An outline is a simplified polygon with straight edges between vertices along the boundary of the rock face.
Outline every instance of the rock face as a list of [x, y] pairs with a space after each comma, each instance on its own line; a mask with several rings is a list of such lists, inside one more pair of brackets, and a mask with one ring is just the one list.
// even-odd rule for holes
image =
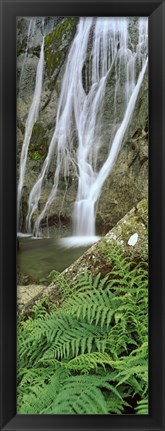
[[[21, 215], [22, 215], [21, 230], [24, 230], [25, 224], [25, 218], [27, 214], [27, 203], [30, 191], [35, 183], [43, 165], [54, 130], [60, 89], [64, 66], [70, 45], [76, 30], [77, 18], [63, 17], [54, 18], [48, 17], [44, 24], [45, 44], [44, 55], [45, 61], [43, 83], [41, 98], [39, 117], [33, 128], [32, 134], [29, 147], [26, 172], [24, 184]], [[19, 166], [21, 150], [23, 142], [25, 130], [25, 125], [29, 110], [32, 102], [35, 84], [36, 70], [39, 58], [41, 45], [43, 34], [43, 23], [41, 18], [29, 20], [28, 18], [19, 18], [17, 24], [17, 119], [17, 164], [19, 173]], [[49, 194], [53, 180], [54, 166], [52, 166], [41, 198], [41, 206]], [[56, 206], [56, 209], [60, 207]]]
[[[106, 225], [108, 229], [114, 226], [121, 217], [125, 214], [138, 202], [147, 196], [148, 192], [148, 73], [146, 73], [139, 95], [131, 122], [124, 139], [121, 150], [113, 170], [103, 187], [102, 194], [99, 201], [97, 213], [97, 218], [99, 225]], [[103, 114], [103, 118], [104, 130], [108, 130], [108, 124], [110, 116]], [[108, 99], [109, 95], [108, 90], [105, 99], [105, 106], [108, 105]]]
[[[130, 261], [148, 261], [148, 199], [143, 199], [127, 214], [122, 218], [110, 232], [85, 252], [81, 257], [62, 273], [63, 277], [70, 282], [80, 274], [86, 271], [90, 271], [95, 277], [100, 271], [103, 277], [104, 276], [111, 271], [112, 266], [111, 255], [113, 248], [117, 246]], [[29, 313], [32, 306], [42, 298], [49, 298], [50, 301], [57, 305], [59, 304], [58, 283], [57, 281], [56, 283], [44, 288], [41, 286], [40, 293], [37, 289], [37, 294], [32, 296], [29, 301], [25, 299], [22, 289], [22, 293], [23, 297], [21, 299], [21, 289], [19, 296], [19, 307], [24, 314]], [[28, 292], [28, 286], [26, 286], [26, 292]]]
[[[147, 180], [148, 176], [148, 81], [146, 72], [131, 122], [123, 141], [122, 147], [113, 170], [103, 187], [101, 196], [97, 205], [96, 225], [98, 234], [105, 234], [140, 200], [147, 196], [148, 190]], [[54, 132], [61, 82], [69, 49], [76, 31], [78, 18], [72, 17], [47, 17], [44, 24], [45, 40], [45, 63], [43, 85], [39, 118], [34, 126], [30, 142], [23, 193], [21, 215], [22, 215], [21, 230], [25, 229], [25, 218], [27, 214], [27, 203], [30, 191], [38, 177], [47, 154], [48, 147]], [[17, 65], [18, 76], [17, 85], [18, 94], [17, 99], [17, 158], [18, 168], [25, 129], [25, 124], [33, 96], [35, 81], [36, 68], [38, 62], [43, 31], [43, 20], [39, 18], [30, 23], [29, 19], [18, 18], [17, 50], [18, 54]], [[65, 180], [61, 178], [59, 190], [56, 201], [49, 208], [47, 220], [43, 220], [43, 228], [48, 220], [49, 225], [56, 225], [56, 221], [59, 220], [71, 229], [71, 219], [77, 188], [77, 174], [74, 165], [70, 171], [70, 175], [67, 181], [67, 192]], [[107, 81], [106, 91], [102, 116], [102, 134], [104, 143], [101, 158], [112, 140], [116, 125], [114, 125], [114, 131], [110, 133], [112, 123], [114, 119], [114, 87]], [[55, 161], [52, 161], [48, 175], [44, 185], [40, 201], [40, 209], [44, 205], [51, 190], [54, 174]], [[119, 120], [123, 117], [123, 89], [121, 85], [117, 107]], [[134, 43], [137, 36], [134, 24], [135, 18], [130, 26], [130, 43]], [[34, 221], [38, 214], [37, 210], [34, 216]]]

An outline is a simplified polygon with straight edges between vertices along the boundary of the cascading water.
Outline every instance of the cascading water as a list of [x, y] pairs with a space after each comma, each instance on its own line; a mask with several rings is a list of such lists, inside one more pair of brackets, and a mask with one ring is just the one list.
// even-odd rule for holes
[[[40, 174], [30, 193], [28, 205], [27, 224], [27, 231], [32, 232], [32, 217], [38, 207], [41, 194], [43, 181], [48, 172], [52, 158], [56, 156], [56, 164], [53, 187], [43, 209], [34, 224], [33, 231], [34, 235], [39, 236], [40, 224], [57, 195], [61, 172], [65, 179], [69, 174], [70, 165], [73, 158], [78, 170], [78, 190], [73, 212], [73, 237], [65, 240], [70, 245], [81, 243], [91, 243], [96, 241], [95, 230], [95, 220], [96, 204], [106, 179], [111, 172], [120, 149], [125, 132], [129, 124], [139, 92], [147, 66], [147, 18], [137, 18], [138, 41], [135, 47], [130, 46], [129, 37], [129, 18], [80, 18], [76, 33], [69, 52], [62, 84], [54, 133]], [[124, 112], [118, 124], [117, 130], [110, 142], [106, 158], [99, 168], [99, 158], [102, 147], [102, 105], [104, 100], [107, 81], [114, 67], [115, 73], [114, 112], [116, 112], [117, 98], [120, 91], [121, 81], [123, 81], [125, 104]], [[76, 146], [73, 135], [73, 129], [76, 130]]]
[[[77, 159], [79, 170], [79, 178], [77, 198], [74, 207], [74, 213], [73, 217], [74, 225], [74, 234], [81, 237], [86, 236], [95, 236], [95, 205], [101, 193], [101, 190], [106, 179], [111, 172], [120, 149], [123, 138], [131, 118], [147, 66], [146, 51], [146, 37], [147, 31], [146, 20], [139, 20], [139, 21], [139, 39], [136, 53], [131, 51], [128, 47], [128, 20], [122, 20], [122, 27], [120, 20], [112, 21], [108, 28], [110, 36], [106, 30], [105, 32], [98, 19], [98, 25], [95, 29], [95, 40], [93, 54], [93, 72], [92, 77], [94, 77], [93, 84], [89, 93], [90, 94], [96, 81], [99, 83], [96, 95], [99, 102], [97, 108], [95, 103], [90, 103], [88, 107], [84, 102], [84, 108], [80, 117], [80, 121], [78, 130], [79, 134], [79, 145], [77, 153]], [[124, 66], [126, 73], [125, 90], [126, 88], [126, 109], [124, 117], [118, 129], [114, 138], [107, 158], [99, 172], [93, 168], [92, 157], [94, 155], [95, 166], [97, 166], [97, 153], [98, 155], [97, 141], [102, 138], [99, 134], [100, 121], [98, 119], [97, 113], [100, 109], [102, 100], [104, 96], [107, 74], [111, 66], [107, 60], [105, 63], [104, 55], [106, 59], [110, 57], [109, 52], [106, 48], [106, 42], [109, 35], [111, 41], [111, 35], [118, 35], [118, 46], [121, 46], [115, 59], [116, 63], [119, 59], [119, 77], [116, 86], [117, 87], [120, 80], [120, 72]], [[135, 63], [138, 58], [142, 61], [142, 67], [136, 85], [135, 84]], [[116, 44], [111, 51], [116, 54], [115, 48]], [[118, 87], [114, 90], [117, 96]], [[100, 74], [100, 64], [103, 65]], [[71, 242], [73, 246], [74, 241], [72, 237]], [[65, 243], [70, 243], [70, 238]], [[114, 22], [116, 27], [111, 26]], [[75, 237], [75, 245], [77, 241]], [[142, 53], [142, 46], [143, 48], [143, 56]], [[96, 118], [97, 120], [97, 128], [96, 125]]]
[[87, 20], [80, 19], [76, 35], [73, 41], [68, 57], [66, 68], [64, 75], [57, 114], [55, 130], [50, 144], [47, 156], [45, 160], [40, 174], [36, 183], [32, 189], [29, 198], [27, 220], [27, 229], [31, 232], [31, 221], [33, 214], [38, 207], [38, 203], [40, 198], [43, 180], [48, 170], [53, 155], [56, 151], [57, 156], [56, 167], [54, 177], [54, 185], [43, 210], [37, 219], [35, 223], [33, 231], [38, 237], [40, 223], [50, 205], [55, 198], [58, 188], [60, 171], [63, 170], [65, 177], [69, 171], [69, 159], [67, 155], [72, 153], [72, 109], [74, 104], [75, 110], [74, 108], [75, 117], [79, 117], [85, 94], [82, 84], [82, 70], [86, 55], [89, 35], [93, 20], [92, 18]]
[[36, 74], [36, 78], [34, 94], [32, 102], [27, 119], [25, 126], [25, 132], [23, 144], [21, 154], [20, 163], [19, 180], [18, 184], [17, 201], [17, 218], [18, 230], [20, 223], [20, 208], [22, 196], [22, 193], [24, 182], [28, 152], [29, 145], [32, 133], [33, 127], [36, 122], [38, 118], [39, 112], [39, 107], [41, 95], [42, 87], [43, 76], [44, 62], [44, 36], [41, 45], [40, 57], [38, 62]]

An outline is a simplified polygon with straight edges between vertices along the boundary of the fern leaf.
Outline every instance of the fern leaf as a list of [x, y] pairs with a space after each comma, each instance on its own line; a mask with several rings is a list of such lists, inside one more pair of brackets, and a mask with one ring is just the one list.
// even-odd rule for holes
[[137, 406], [135, 408], [136, 414], [139, 414], [148, 415], [148, 397], [147, 399], [143, 399], [137, 402]]
[[84, 371], [84, 370], [97, 369], [98, 365], [101, 365], [105, 370], [105, 365], [111, 365], [113, 362], [110, 356], [106, 353], [103, 354], [99, 352], [93, 352], [91, 353], [81, 354], [68, 362], [67, 367], [68, 368], [72, 370], [85, 372]]

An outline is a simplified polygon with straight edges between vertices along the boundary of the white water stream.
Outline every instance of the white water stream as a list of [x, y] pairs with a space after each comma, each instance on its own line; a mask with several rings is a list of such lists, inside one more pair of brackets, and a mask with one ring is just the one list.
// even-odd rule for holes
[[[50, 143], [47, 156], [43, 164], [40, 174], [29, 195], [27, 221], [27, 231], [32, 232], [32, 216], [38, 208], [43, 182], [48, 172], [53, 157], [55, 157], [56, 163], [53, 186], [44, 207], [35, 222], [33, 229], [33, 235], [40, 236], [40, 224], [57, 195], [61, 173], [67, 179], [72, 161], [77, 166], [78, 180], [78, 190], [73, 212], [73, 237], [67, 239], [67, 243], [71, 245], [82, 243], [84, 237], [84, 244], [96, 242], [95, 229], [96, 204], [102, 191], [103, 184], [112, 171], [116, 159], [120, 150], [125, 132], [130, 122], [139, 92], [147, 66], [147, 18], [138, 18], [138, 41], [137, 46], [131, 47], [129, 41], [129, 18], [80, 18], [76, 33], [68, 55], [61, 89], [54, 133]], [[115, 69], [116, 85], [115, 83], [114, 112], [116, 112], [117, 100], [118, 95], [121, 90], [120, 86], [123, 79], [123, 83], [125, 102], [125, 112], [112, 141], [109, 142], [109, 149], [106, 159], [98, 169], [100, 152], [102, 148], [102, 106], [104, 101], [107, 81], [113, 68]], [[24, 169], [25, 171], [26, 160], [23, 156]], [[76, 130], [76, 145], [73, 130]], [[28, 145], [25, 145], [27, 158]]]

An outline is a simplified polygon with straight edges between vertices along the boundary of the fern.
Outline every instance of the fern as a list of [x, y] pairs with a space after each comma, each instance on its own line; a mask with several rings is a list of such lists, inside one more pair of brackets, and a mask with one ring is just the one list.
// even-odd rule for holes
[[51, 377], [47, 383], [43, 382], [39, 384], [35, 381], [33, 383], [30, 387], [26, 386], [28, 390], [25, 392], [21, 398], [21, 393], [18, 399], [18, 413], [25, 414], [42, 414], [47, 412], [47, 406], [50, 406], [54, 401], [55, 396], [59, 393], [60, 388], [62, 388], [64, 382], [67, 376], [67, 371], [63, 368], [59, 366], [54, 372], [54, 373]]
[[102, 328], [106, 324], [107, 328], [108, 328], [114, 313], [115, 309], [115, 304], [112, 303], [111, 298], [114, 295], [109, 291], [97, 290], [94, 288], [85, 292], [79, 292], [76, 298], [72, 298], [65, 303], [64, 308], [66, 314], [75, 315], [79, 319], [86, 319], [88, 323], [92, 324], [93, 322], [97, 325], [99, 321]]
[[[55, 277], [59, 284], [59, 290], [61, 280], [63, 292], [66, 291], [66, 299], [60, 307], [49, 314], [45, 313], [41, 305], [35, 308], [32, 317], [19, 325], [18, 350], [18, 413], [59, 414], [124, 414], [128, 408], [137, 414], [146, 414], [147, 409], [146, 405], [148, 386], [148, 294], [147, 289], [148, 277], [147, 266], [145, 262], [140, 263], [130, 262], [115, 250], [112, 261], [113, 265], [112, 272], [102, 279], [99, 273], [94, 279], [91, 274], [86, 273], [76, 278], [72, 286], [66, 284], [59, 276]], [[135, 394], [139, 400], [135, 408], [129, 404], [128, 398], [134, 400]]]
[[148, 398], [144, 398], [146, 399], [143, 399], [137, 402], [137, 405], [135, 409], [136, 413], [136, 414], [140, 414], [147, 415], [148, 413]]
[[114, 362], [113, 361], [107, 353], [95, 352], [91, 352], [93, 353], [88, 353], [79, 355], [72, 359], [67, 363], [67, 368], [73, 371], [78, 371], [82, 373], [84, 373], [88, 372], [93, 369], [97, 370], [98, 366], [102, 366], [105, 370], [105, 365], [110, 365]]
[[44, 413], [65, 414], [108, 414], [108, 410], [106, 402], [102, 392], [100, 388], [108, 390], [114, 394], [116, 398], [123, 402], [120, 393], [108, 382], [109, 376], [86, 375], [82, 376], [72, 376], [71, 378], [64, 368], [58, 368], [51, 380], [49, 386], [47, 385], [39, 390], [35, 386], [31, 387], [31, 393], [23, 395], [21, 402], [22, 406], [21, 413], [25, 414], [32, 413], [30, 414], [36, 413], [40, 414]]
[[127, 399], [130, 393], [130, 392], [124, 385], [118, 390], [120, 391], [121, 399], [120, 399], [113, 393], [112, 392], [108, 393], [107, 398], [107, 407], [109, 414], [122, 414], [127, 407], [131, 407], [130, 404], [124, 399]]

